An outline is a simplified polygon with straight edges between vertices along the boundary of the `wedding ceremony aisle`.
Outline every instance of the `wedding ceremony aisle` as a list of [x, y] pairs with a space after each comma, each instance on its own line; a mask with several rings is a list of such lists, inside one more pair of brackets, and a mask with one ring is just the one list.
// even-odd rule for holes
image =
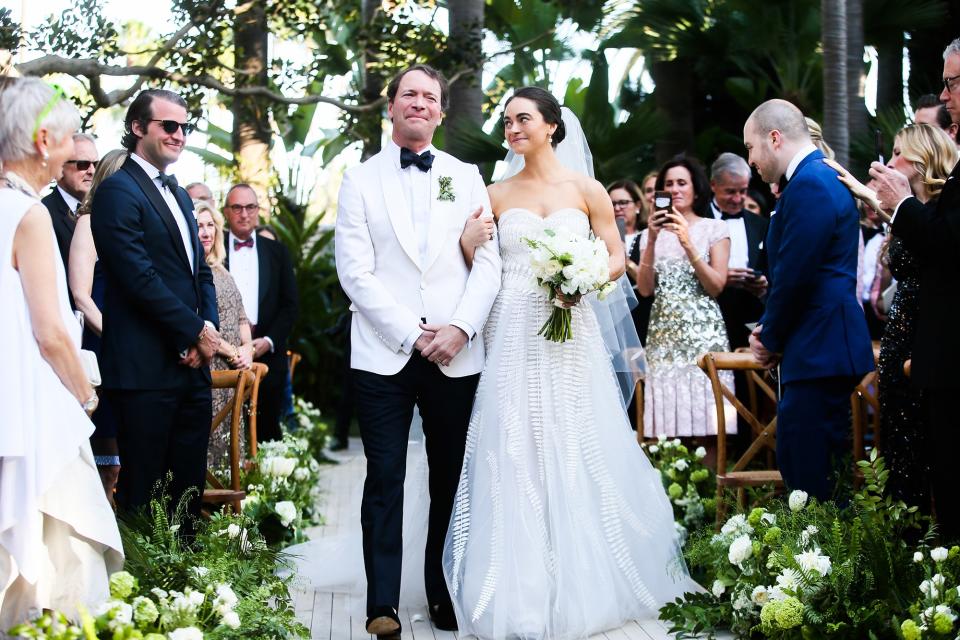
[[[351, 504], [351, 497], [356, 495], [355, 487], [363, 481], [365, 465], [360, 439], [350, 439], [350, 447], [346, 451], [329, 453], [340, 464], [324, 466], [320, 480], [321, 488], [318, 508], [324, 516], [325, 524], [308, 529], [307, 534], [312, 539], [336, 535], [342, 527], [348, 526], [348, 519], [359, 511], [357, 506]], [[348, 604], [350, 596], [298, 587], [292, 588], [298, 619], [310, 629], [313, 640], [374, 640], [364, 629], [364, 618], [356, 614]], [[402, 640], [453, 640], [459, 637], [457, 633], [434, 629], [428, 617], [426, 607], [416, 608], [401, 608], [400, 615], [403, 625]], [[664, 640], [674, 637], [666, 632], [667, 626], [655, 619], [630, 622], [622, 628], [595, 635], [591, 640]]]

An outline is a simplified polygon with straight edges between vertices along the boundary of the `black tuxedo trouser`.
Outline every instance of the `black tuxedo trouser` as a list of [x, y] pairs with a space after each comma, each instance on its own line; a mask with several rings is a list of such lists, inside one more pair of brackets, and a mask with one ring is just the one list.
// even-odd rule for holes
[[940, 539], [945, 542], [953, 542], [960, 538], [960, 494], [957, 490], [956, 474], [956, 456], [960, 443], [960, 431], [957, 424], [957, 389], [925, 389], [923, 393], [922, 406], [926, 421], [925, 425], [930, 475], [930, 484], [939, 531]]
[[[170, 508], [174, 508], [187, 488], [195, 488], [202, 494], [206, 477], [207, 452], [212, 414], [211, 391], [209, 386], [163, 390], [112, 390], [108, 392], [118, 423], [118, 441], [121, 469], [118, 480], [116, 500], [120, 510], [136, 509], [149, 503], [156, 482], [164, 478], [168, 471], [174, 476], [167, 490], [172, 499]], [[189, 502], [188, 512], [196, 517], [200, 515], [200, 493]]]
[[776, 440], [778, 466], [788, 490], [802, 490], [821, 501], [833, 498], [838, 473], [842, 473], [845, 457], [852, 452], [850, 441], [850, 397], [859, 379], [852, 377], [840, 376], [794, 381], [782, 385], [782, 397], [779, 404]]
[[426, 594], [430, 604], [450, 605], [450, 600], [442, 570], [442, 553], [463, 461], [467, 431], [479, 374], [456, 378], [447, 377], [439, 369], [416, 352], [399, 373], [387, 376], [354, 369], [358, 420], [367, 463], [367, 471], [361, 510], [364, 558], [368, 587], [367, 600], [368, 614], [377, 606], [397, 607], [399, 603], [403, 544], [402, 537], [403, 502], [407, 447], [414, 406], [418, 407], [422, 418], [429, 469], [430, 508], [424, 570]]
[[286, 379], [289, 371], [285, 368], [276, 371], [271, 367], [266, 376], [261, 380], [258, 397], [257, 441], [270, 441], [283, 439], [280, 423], [285, 393]]

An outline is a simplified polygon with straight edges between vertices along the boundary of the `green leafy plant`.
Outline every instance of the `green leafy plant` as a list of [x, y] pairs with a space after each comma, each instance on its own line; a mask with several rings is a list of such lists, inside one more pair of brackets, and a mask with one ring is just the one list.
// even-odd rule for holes
[[643, 443], [642, 447], [651, 463], [660, 471], [663, 482], [674, 511], [674, 516], [683, 540], [687, 540], [689, 531], [695, 531], [712, 523], [716, 516], [716, 474], [702, 462], [706, 455], [706, 451], [702, 446], [692, 452], [678, 439], [668, 439], [661, 435], [656, 443]]

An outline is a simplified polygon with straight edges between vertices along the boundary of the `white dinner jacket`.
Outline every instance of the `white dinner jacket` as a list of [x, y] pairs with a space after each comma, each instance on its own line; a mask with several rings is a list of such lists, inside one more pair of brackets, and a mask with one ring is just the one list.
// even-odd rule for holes
[[[480, 373], [485, 362], [481, 332], [500, 286], [501, 264], [497, 237], [477, 249], [472, 268], [468, 270], [458, 242], [468, 215], [481, 204], [486, 214], [492, 212], [488, 195], [477, 167], [460, 161], [443, 151], [437, 151], [431, 171], [430, 220], [426, 263], [422, 265], [408, 199], [391, 155], [385, 150], [345, 173], [339, 194], [335, 238], [336, 265], [340, 282], [351, 302], [351, 368], [392, 376], [401, 370], [415, 350], [405, 353], [400, 345], [418, 326], [422, 317], [430, 324], [446, 324], [455, 319], [469, 324], [478, 333], [442, 371], [452, 378]], [[440, 200], [440, 178], [448, 178], [455, 201]]]

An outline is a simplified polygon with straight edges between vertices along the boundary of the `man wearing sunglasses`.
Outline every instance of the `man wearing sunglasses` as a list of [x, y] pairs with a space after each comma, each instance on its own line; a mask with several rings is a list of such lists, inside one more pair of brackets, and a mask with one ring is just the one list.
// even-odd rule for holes
[[75, 227], [78, 207], [90, 189], [98, 160], [98, 152], [93, 138], [87, 134], [77, 133], [73, 135], [74, 153], [64, 164], [61, 176], [52, 192], [41, 200], [50, 213], [64, 267], [67, 268], [70, 245]]
[[[187, 123], [186, 103], [178, 94], [163, 90], [144, 90], [133, 100], [127, 112], [122, 145], [131, 154], [122, 167], [99, 186], [94, 197], [91, 227], [106, 277], [101, 357], [103, 384], [117, 418], [119, 454], [122, 466], [117, 485], [117, 505], [124, 511], [147, 505], [156, 482], [173, 473], [167, 489], [174, 506], [188, 488], [203, 491], [211, 413], [211, 379], [208, 365], [219, 344], [217, 303], [212, 274], [205, 262], [190, 197], [171, 174], [169, 167], [178, 160], [192, 126]], [[197, 493], [188, 506], [192, 515], [199, 515], [200, 500]]]

